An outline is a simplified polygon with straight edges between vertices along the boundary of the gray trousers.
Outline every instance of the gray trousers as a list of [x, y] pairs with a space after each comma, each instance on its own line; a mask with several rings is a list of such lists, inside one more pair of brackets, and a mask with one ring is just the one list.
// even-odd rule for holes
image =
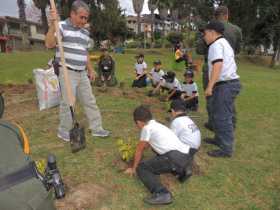
[[235, 81], [235, 82], [218, 85], [214, 87], [213, 94], [211, 101], [212, 110], [213, 118], [213, 126], [215, 135], [215, 139], [220, 146], [223, 151], [228, 154], [232, 154], [233, 150], [234, 136], [234, 124], [235, 114], [234, 101], [236, 97], [240, 92], [241, 86], [239, 81]]
[[[98, 131], [102, 129], [102, 120], [100, 112], [98, 107], [96, 103], [96, 100], [92, 92], [92, 88], [89, 80], [87, 75], [87, 71], [76, 72], [74, 71], [68, 70], [68, 72], [70, 83], [74, 97], [82, 104], [88, 121], [89, 127], [92, 131]], [[59, 130], [66, 132], [69, 132], [72, 127], [72, 119], [69, 106], [67, 100], [67, 96], [62, 68], [60, 68], [59, 80], [61, 89], [62, 96], [60, 104], [60, 113], [59, 115], [60, 119]]]

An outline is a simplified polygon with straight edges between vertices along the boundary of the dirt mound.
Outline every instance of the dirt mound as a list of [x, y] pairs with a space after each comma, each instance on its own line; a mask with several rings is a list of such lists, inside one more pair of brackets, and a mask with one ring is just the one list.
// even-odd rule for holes
[[8, 94], [22, 94], [26, 92], [30, 92], [30, 90], [35, 90], [35, 85], [33, 84], [17, 84], [19, 85], [13, 84], [9, 84], [5, 85], [0, 85], [0, 91]]
[[96, 209], [97, 207], [102, 205], [103, 198], [104, 200], [108, 193], [108, 192], [104, 187], [97, 185], [89, 183], [84, 183], [74, 187], [70, 188], [69, 191], [64, 199], [58, 200], [56, 202], [56, 206], [58, 210], [79, 210], [92, 209]]

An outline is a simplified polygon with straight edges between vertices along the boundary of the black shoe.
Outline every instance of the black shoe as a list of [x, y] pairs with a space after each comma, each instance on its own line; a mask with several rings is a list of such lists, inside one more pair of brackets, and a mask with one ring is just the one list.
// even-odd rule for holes
[[233, 155], [231, 154], [225, 153], [224, 151], [220, 150], [215, 150], [207, 152], [208, 155], [212, 157], [218, 157], [229, 158]]
[[204, 123], [204, 127], [209, 130], [212, 131], [214, 131], [213, 126], [208, 122], [206, 123]]
[[178, 180], [178, 181], [182, 183], [189, 179], [192, 175], [192, 171], [186, 171], [188, 172], [184, 171], [185, 172], [181, 174], [176, 176], [176, 177]]
[[167, 192], [168, 193], [153, 193], [152, 196], [145, 198], [144, 201], [145, 203], [153, 205], [164, 205], [172, 203], [172, 197], [171, 193]]
[[219, 143], [217, 142], [218, 141], [213, 138], [204, 138], [203, 141], [208, 144], [213, 144], [211, 145], [219, 146]]

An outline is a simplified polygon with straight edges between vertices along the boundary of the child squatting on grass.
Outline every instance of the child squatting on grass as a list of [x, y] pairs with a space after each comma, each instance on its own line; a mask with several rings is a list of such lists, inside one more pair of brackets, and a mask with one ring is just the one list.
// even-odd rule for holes
[[[182, 182], [186, 180], [186, 168], [191, 161], [190, 150], [190, 146], [181, 142], [174, 132], [167, 127], [159, 123], [153, 119], [152, 114], [148, 108], [142, 105], [134, 110], [133, 116], [137, 127], [141, 129], [140, 140], [137, 145], [133, 165], [124, 172], [130, 175], [137, 173], [138, 177], [152, 194], [152, 195], [144, 199], [144, 202], [154, 205], [167, 204], [172, 203], [172, 196], [168, 189], [162, 185], [158, 175], [166, 173], [171, 173], [177, 176], [178, 180]], [[157, 154], [150, 159], [141, 161], [144, 150], [150, 147]]]
[[199, 129], [197, 125], [187, 116], [186, 112], [187, 110], [185, 106], [185, 102], [183, 100], [179, 99], [171, 102], [170, 107], [170, 112], [173, 120], [172, 121], [170, 125], [170, 129], [174, 132], [181, 142], [190, 146], [190, 150], [189, 155], [190, 153], [191, 160], [186, 169], [186, 178], [190, 177], [192, 174], [192, 164], [195, 153], [197, 152], [200, 146], [201, 142], [201, 134]]
[[135, 69], [136, 77], [134, 81], [133, 82], [132, 87], [142, 88], [147, 86], [146, 78], [147, 80], [147, 65], [145, 61], [144, 60], [144, 55], [142, 54], [138, 54], [140, 55], [136, 56], [137, 61], [134, 68]]
[[156, 88], [153, 90], [153, 94], [155, 94], [161, 90], [168, 90], [168, 94], [165, 100], [167, 101], [172, 100], [174, 100], [180, 98], [181, 92], [181, 85], [179, 81], [176, 77], [176, 74], [172, 71], [168, 71], [162, 78], [162, 79]]
[[162, 67], [162, 64], [160, 60], [157, 60], [153, 62], [154, 66], [149, 73], [148, 76], [151, 82], [152, 86], [152, 87], [156, 88], [162, 79], [163, 75], [164, 77], [164, 72], [161, 67]]
[[192, 79], [194, 78], [194, 74], [193, 71], [189, 70], [188, 70], [184, 73], [185, 83], [184, 81], [181, 87], [182, 89], [181, 100], [182, 98], [185, 102], [186, 109], [189, 111], [197, 111], [198, 109], [198, 88], [196, 82]]

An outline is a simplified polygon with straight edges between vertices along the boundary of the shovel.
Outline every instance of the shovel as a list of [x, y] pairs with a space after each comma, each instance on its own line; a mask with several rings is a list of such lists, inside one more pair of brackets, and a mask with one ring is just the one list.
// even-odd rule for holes
[[[54, 23], [55, 25], [55, 29], [58, 47], [59, 47], [59, 51], [61, 56], [61, 62], [63, 70], [64, 79], [66, 90], [67, 95], [67, 99], [70, 109], [72, 120], [73, 123], [72, 128], [69, 133], [70, 133], [70, 141], [71, 151], [74, 153], [79, 151], [85, 148], [86, 144], [86, 142], [84, 128], [80, 126], [75, 116], [74, 107], [75, 101], [70, 84], [67, 67], [65, 63], [64, 50], [62, 45], [61, 36], [59, 28], [58, 20], [57, 19]], [[51, 8], [56, 10], [56, 6], [54, 0], [50, 0]]]

